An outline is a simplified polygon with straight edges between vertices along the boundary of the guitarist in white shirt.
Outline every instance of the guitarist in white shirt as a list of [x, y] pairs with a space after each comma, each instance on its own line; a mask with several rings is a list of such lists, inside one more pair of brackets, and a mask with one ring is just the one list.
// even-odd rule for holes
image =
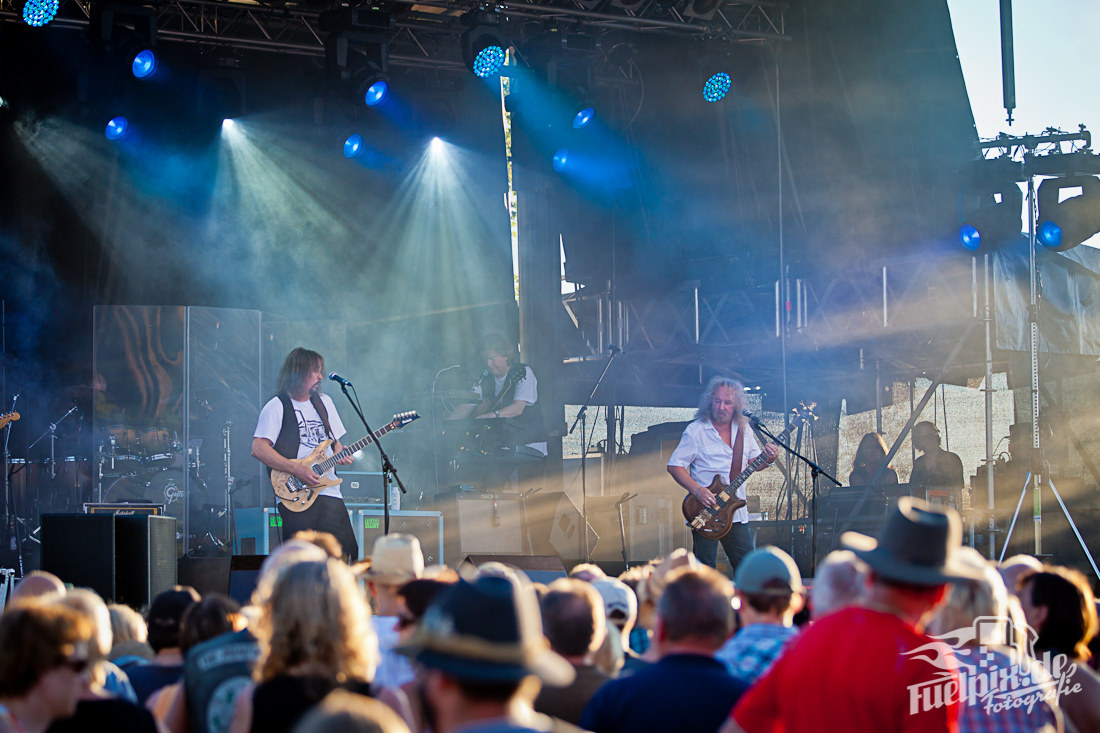
[[[308, 466], [289, 459], [307, 457], [323, 440], [332, 439], [333, 443], [325, 453], [329, 456], [344, 449], [339, 440], [346, 432], [331, 398], [319, 391], [324, 375], [324, 358], [317, 352], [299, 347], [290, 352], [281, 367], [275, 396], [262, 408], [254, 435], [252, 455], [271, 469], [290, 473], [308, 486], [317, 486], [317, 478]], [[322, 488], [314, 503], [305, 511], [291, 512], [279, 503], [283, 539], [288, 539], [299, 531], [310, 529], [332, 533], [342, 546], [345, 556], [358, 561], [358, 546], [340, 489], [338, 485]], [[340, 465], [350, 465], [354, 459], [348, 456], [337, 461]], [[334, 471], [330, 469], [326, 476], [335, 479]], [[294, 412], [288, 414], [287, 406]]]
[[[741, 412], [746, 407], [743, 384], [727, 377], [717, 376], [710, 380], [698, 406], [694, 421], [685, 430], [680, 442], [669, 459], [667, 470], [678, 483], [708, 508], [716, 505], [716, 496], [707, 489], [716, 476], [721, 476], [724, 483], [729, 481], [735, 446], [739, 432], [743, 432], [741, 465], [734, 467], [733, 476], [738, 474], [755, 458], [763, 452], [770, 464], [780, 452], [777, 446], [768, 443], [762, 450]], [[732, 529], [719, 540], [706, 538], [693, 529], [693, 552], [699, 561], [711, 567], [716, 567], [718, 541], [722, 543], [730, 562], [731, 577], [743, 557], [753, 550], [747, 525], [748, 511], [743, 507], [733, 513]], [[736, 497], [745, 500], [745, 485], [737, 488]]]

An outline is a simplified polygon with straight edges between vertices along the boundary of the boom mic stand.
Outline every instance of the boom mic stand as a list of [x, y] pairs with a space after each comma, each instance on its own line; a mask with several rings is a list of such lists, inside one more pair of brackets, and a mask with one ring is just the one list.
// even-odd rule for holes
[[581, 467], [582, 489], [582, 518], [584, 525], [584, 546], [586, 562], [591, 562], [590, 533], [587, 511], [586, 466], [587, 443], [586, 438], [586, 411], [615, 359], [618, 354], [622, 353], [622, 349], [611, 344], [609, 348], [610, 356], [600, 376], [596, 381], [590, 394], [580, 408], [573, 424], [567, 433], [572, 435], [579, 422], [582, 430], [581, 441]]
[[632, 494], [629, 492], [625, 492], [615, 505], [618, 510], [620, 534], [622, 546], [622, 554], [626, 571], [630, 569], [625, 538], [625, 524], [623, 512], [623, 507], [633, 499], [637, 498], [638, 494]]
[[[381, 458], [383, 485], [384, 534], [388, 535], [390, 523], [390, 479], [395, 480], [402, 494], [408, 493], [389, 457], [382, 447], [380, 438], [376, 438], [373, 442], [377, 447]], [[364, 414], [360, 408], [356, 392], [356, 399], [352, 399], [347, 388], [350, 382], [346, 384], [340, 380], [341, 389], [366, 429], [368, 435], [373, 435], [373, 432], [366, 420]]]
[[747, 415], [754, 429], [759, 431], [794, 458], [803, 462], [810, 468], [812, 479], [811, 524], [812, 529], [811, 550], [811, 567], [816, 569], [816, 532], [818, 489], [818, 477], [823, 476], [837, 486], [843, 486], [838, 480], [813, 461], [787, 445], [781, 441], [764, 426], [760, 419], [753, 415]]

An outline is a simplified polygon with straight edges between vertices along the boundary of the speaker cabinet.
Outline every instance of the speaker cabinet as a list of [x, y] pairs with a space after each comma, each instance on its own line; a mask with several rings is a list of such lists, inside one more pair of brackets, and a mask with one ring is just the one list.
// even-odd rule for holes
[[148, 515], [82, 514], [47, 514], [42, 516], [42, 568], [74, 586], [91, 588], [109, 602], [124, 603], [138, 609], [148, 605], [157, 594], [175, 585], [177, 581], [176, 534], [174, 517]]
[[175, 531], [177, 522], [174, 517], [162, 515], [120, 515], [115, 515], [116, 582], [117, 602], [136, 608], [141, 608], [151, 603], [158, 594], [176, 585], [178, 574]]
[[[390, 512], [390, 533], [401, 533], [415, 536], [419, 540], [426, 565], [444, 564], [443, 521], [441, 512], [433, 511], [415, 511], [395, 510]], [[383, 509], [360, 509], [355, 512], [353, 523], [360, 550], [360, 560], [366, 559], [372, 552], [375, 541], [384, 534], [385, 527]]]
[[43, 570], [57, 575], [63, 582], [92, 589], [108, 602], [116, 600], [116, 523], [114, 514], [85, 515], [81, 514], [46, 514], [42, 516], [41, 534], [42, 538], [41, 565]]
[[517, 555], [525, 552], [523, 511], [519, 494], [476, 494], [456, 493], [443, 496], [439, 505], [443, 510], [447, 534], [445, 538], [447, 556], [453, 558], [462, 558], [472, 554], [504, 554]]

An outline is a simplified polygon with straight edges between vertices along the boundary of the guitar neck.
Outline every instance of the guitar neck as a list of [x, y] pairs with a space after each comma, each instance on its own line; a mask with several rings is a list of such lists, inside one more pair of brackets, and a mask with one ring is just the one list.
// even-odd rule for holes
[[[762, 469], [768, 465], [767, 458], [762, 452], [748, 464], [743, 471], [730, 482], [729, 487], [735, 489], [745, 482], [754, 473]], [[781, 442], [786, 443], [790, 435], [797, 426], [799, 421], [795, 421], [786, 427], [776, 438]]]
[[391, 423], [373, 433], [335, 453], [324, 461], [314, 465], [315, 469], [321, 474], [325, 473], [331, 468], [337, 465], [338, 461], [351, 455], [374, 442], [378, 439], [394, 429], [395, 425]]

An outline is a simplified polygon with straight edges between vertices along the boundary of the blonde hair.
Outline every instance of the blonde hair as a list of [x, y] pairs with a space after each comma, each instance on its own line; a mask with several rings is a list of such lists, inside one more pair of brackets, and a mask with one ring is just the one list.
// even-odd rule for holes
[[322, 677], [337, 685], [352, 680], [372, 682], [378, 660], [377, 638], [370, 621], [370, 611], [350, 569], [338, 560], [328, 559], [323, 561], [308, 561], [291, 564], [281, 569], [262, 605], [260, 618], [255, 630], [261, 651], [254, 675], [259, 682], [278, 676], [303, 673]]
[[148, 629], [142, 616], [129, 606], [118, 604], [109, 604], [108, 609], [112, 634], [112, 644], [116, 645], [128, 641], [134, 641], [142, 643], [147, 642]]
[[91, 679], [93, 688], [103, 687], [106, 681], [106, 669], [103, 663], [112, 648], [112, 632], [109, 612], [106, 604], [94, 591], [83, 588], [74, 588], [56, 600], [57, 604], [70, 608], [84, 616], [92, 626], [93, 632], [90, 642]]
[[982, 573], [982, 579], [955, 580], [948, 601], [937, 613], [930, 624], [932, 634], [942, 634], [960, 629], [971, 628], [977, 618], [989, 619], [977, 629], [981, 636], [975, 640], [978, 644], [995, 645], [1004, 645], [1007, 619], [1007, 593], [1004, 583], [996, 569], [973, 548], [963, 547], [956, 551], [956, 561]]

